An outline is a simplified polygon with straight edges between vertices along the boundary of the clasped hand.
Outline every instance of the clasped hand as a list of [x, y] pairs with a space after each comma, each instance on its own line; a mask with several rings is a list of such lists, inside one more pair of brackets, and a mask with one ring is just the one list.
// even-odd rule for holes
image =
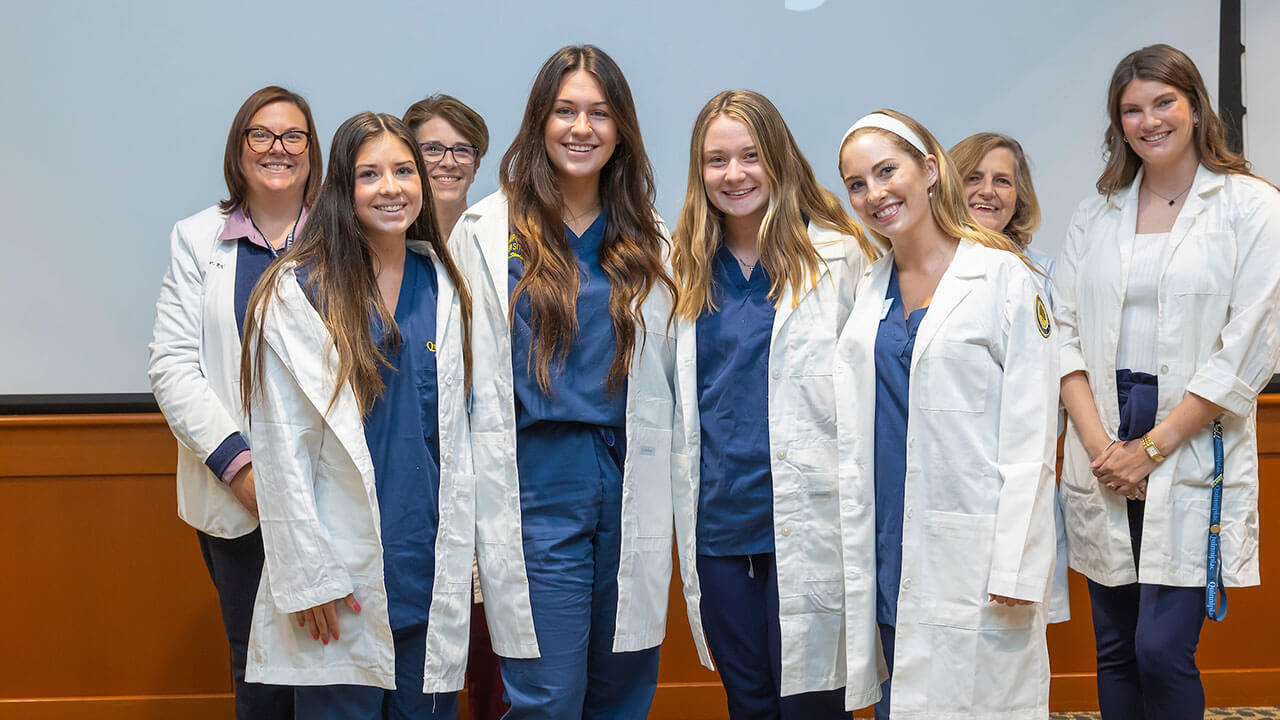
[[1114, 442], [1105, 449], [1091, 462], [1090, 467], [1096, 479], [1111, 491], [1125, 498], [1135, 500], [1144, 500], [1146, 496], [1147, 478], [1157, 465], [1137, 440], [1121, 442]]

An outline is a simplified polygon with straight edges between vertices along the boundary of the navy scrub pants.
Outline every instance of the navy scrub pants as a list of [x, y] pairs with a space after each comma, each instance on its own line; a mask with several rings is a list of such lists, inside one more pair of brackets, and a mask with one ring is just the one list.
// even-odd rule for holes
[[393, 631], [395, 658], [396, 690], [387, 690], [378, 687], [357, 685], [301, 686], [295, 687], [296, 720], [455, 720], [458, 716], [457, 693], [423, 694], [425, 655], [426, 625], [415, 625]]
[[539, 658], [501, 658], [502, 677], [510, 706], [506, 720], [566, 720], [583, 719], [641, 720], [647, 717], [657, 683], [659, 648], [620, 653], [612, 652], [618, 595], [617, 582], [620, 555], [623, 439], [611, 429], [581, 424], [541, 422], [518, 432], [517, 451], [525, 561]]
[[253, 610], [264, 562], [263, 542], [260, 528], [250, 533], [233, 539], [218, 538], [197, 530], [197, 535], [203, 558], [217, 593], [225, 631], [229, 642], [235, 695], [236, 720], [286, 720], [293, 717], [293, 688], [286, 686], [245, 683], [246, 656]]
[[[1194, 657], [1204, 620], [1204, 587], [1176, 587], [1135, 583], [1114, 587], [1105, 586], [1088, 581], [1097, 652], [1097, 686], [1103, 720], [1199, 720], [1204, 715], [1205, 697]], [[1117, 437], [1123, 441], [1138, 439], [1155, 425], [1158, 380], [1150, 374], [1121, 369], [1116, 372], [1120, 420]], [[1145, 502], [1129, 500], [1127, 509], [1132, 548], [1136, 566], [1140, 558]]]
[[706, 639], [726, 692], [730, 720], [798, 720], [847, 719], [852, 715], [844, 710], [844, 690], [840, 689], [781, 696], [781, 645], [776, 565], [774, 552], [753, 555], [715, 556], [697, 555], [696, 562], [702, 595], [700, 609]]

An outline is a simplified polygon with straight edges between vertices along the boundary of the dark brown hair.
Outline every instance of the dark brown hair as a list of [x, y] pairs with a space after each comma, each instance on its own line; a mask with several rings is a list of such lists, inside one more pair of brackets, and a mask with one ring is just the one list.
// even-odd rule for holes
[[1233, 173], [1253, 176], [1243, 155], [1232, 150], [1227, 143], [1224, 124], [1213, 108], [1204, 81], [1192, 60], [1180, 50], [1166, 44], [1156, 44], [1134, 51], [1121, 60], [1114, 70], [1107, 95], [1108, 127], [1104, 134], [1103, 153], [1106, 165], [1096, 184], [1099, 193], [1110, 195], [1130, 185], [1142, 163], [1138, 155], [1126, 142], [1120, 115], [1120, 99], [1129, 83], [1139, 79], [1164, 83], [1177, 89], [1188, 99], [1197, 122], [1193, 129], [1194, 143], [1200, 164], [1217, 173]]
[[278, 262], [259, 280], [250, 297], [244, 325], [245, 347], [257, 350], [241, 354], [242, 401], [247, 414], [253, 390], [262, 386], [263, 316], [267, 305], [275, 296], [280, 274], [293, 263], [307, 270], [306, 290], [314, 300], [338, 354], [333, 403], [344, 384], [350, 383], [363, 415], [385, 388], [378, 369], [389, 364], [382, 350], [374, 344], [370, 331], [371, 311], [376, 313], [387, 331], [386, 348], [395, 349], [400, 343], [399, 331], [377, 288], [371, 248], [354, 208], [355, 165], [359, 149], [372, 139], [387, 133], [404, 143], [411, 152], [422, 186], [422, 208], [406, 234], [406, 239], [429, 242], [458, 293], [463, 327], [463, 355], [466, 388], [471, 387], [470, 317], [471, 301], [467, 285], [438, 231], [424, 164], [410, 130], [395, 116], [363, 112], [345, 121], [334, 135], [326, 179], [295, 245], [281, 258], [294, 263]]
[[1015, 209], [1003, 232], [1022, 248], [1028, 247], [1041, 223], [1041, 213], [1031, 174], [1029, 161], [1021, 145], [1013, 138], [1002, 134], [990, 132], [980, 132], [965, 138], [952, 147], [949, 152], [963, 185], [967, 182], [967, 178], [990, 152], [998, 148], [1008, 149], [1014, 157], [1014, 183], [1016, 198]]
[[246, 191], [246, 181], [240, 166], [242, 155], [247, 149], [245, 133], [255, 114], [265, 106], [278, 102], [288, 102], [297, 107], [306, 120], [308, 140], [307, 155], [309, 162], [309, 173], [304, 189], [303, 203], [309, 207], [313, 204], [321, 187], [322, 158], [314, 121], [309, 105], [301, 95], [277, 86], [267, 86], [251, 94], [238, 110], [228, 134], [224, 155], [224, 175], [229, 195], [228, 199], [221, 201], [218, 206], [224, 213], [233, 210], [245, 201]]
[[406, 111], [402, 120], [415, 136], [420, 126], [438, 115], [447, 122], [470, 143], [477, 147], [477, 160], [485, 155], [489, 146], [489, 133], [483, 118], [474, 110], [454, 97], [443, 94], [436, 94], [411, 105]]
[[639, 308], [657, 283], [674, 296], [676, 290], [662, 263], [666, 246], [654, 208], [655, 193], [652, 167], [644, 150], [631, 91], [620, 69], [606, 53], [591, 45], [563, 47], [547, 60], [534, 80], [518, 134], [501, 161], [500, 183], [510, 203], [509, 220], [525, 258], [525, 273], [512, 291], [512, 306], [523, 292], [530, 299], [532, 332], [530, 361], [541, 389], [550, 394], [551, 362], [562, 362], [578, 330], [576, 300], [579, 288], [579, 271], [566, 238], [563, 220], [563, 200], [556, 171], [551, 164], [544, 143], [545, 129], [563, 79], [572, 71], [583, 70], [596, 77], [618, 130], [618, 145], [601, 171], [599, 191], [608, 222], [597, 254], [610, 283], [609, 309], [618, 343], [609, 373], [609, 391], [619, 392], [629, 370], [637, 341], [637, 324], [643, 333], [646, 324]]

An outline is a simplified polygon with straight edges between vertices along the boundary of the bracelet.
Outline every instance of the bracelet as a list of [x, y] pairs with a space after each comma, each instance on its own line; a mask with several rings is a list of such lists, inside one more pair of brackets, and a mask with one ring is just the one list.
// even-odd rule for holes
[[1164, 455], [1159, 452], [1148, 434], [1143, 435], [1141, 440], [1142, 446], [1150, 458], [1158, 464], [1162, 462], [1166, 459]]

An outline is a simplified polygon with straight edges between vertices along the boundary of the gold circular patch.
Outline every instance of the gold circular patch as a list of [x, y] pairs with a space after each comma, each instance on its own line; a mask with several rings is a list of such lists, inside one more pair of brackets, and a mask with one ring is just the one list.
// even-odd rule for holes
[[1035, 299], [1035, 309], [1037, 325], [1042, 336], [1046, 338], [1050, 337], [1051, 327], [1050, 316], [1041, 298], [1037, 295]]

